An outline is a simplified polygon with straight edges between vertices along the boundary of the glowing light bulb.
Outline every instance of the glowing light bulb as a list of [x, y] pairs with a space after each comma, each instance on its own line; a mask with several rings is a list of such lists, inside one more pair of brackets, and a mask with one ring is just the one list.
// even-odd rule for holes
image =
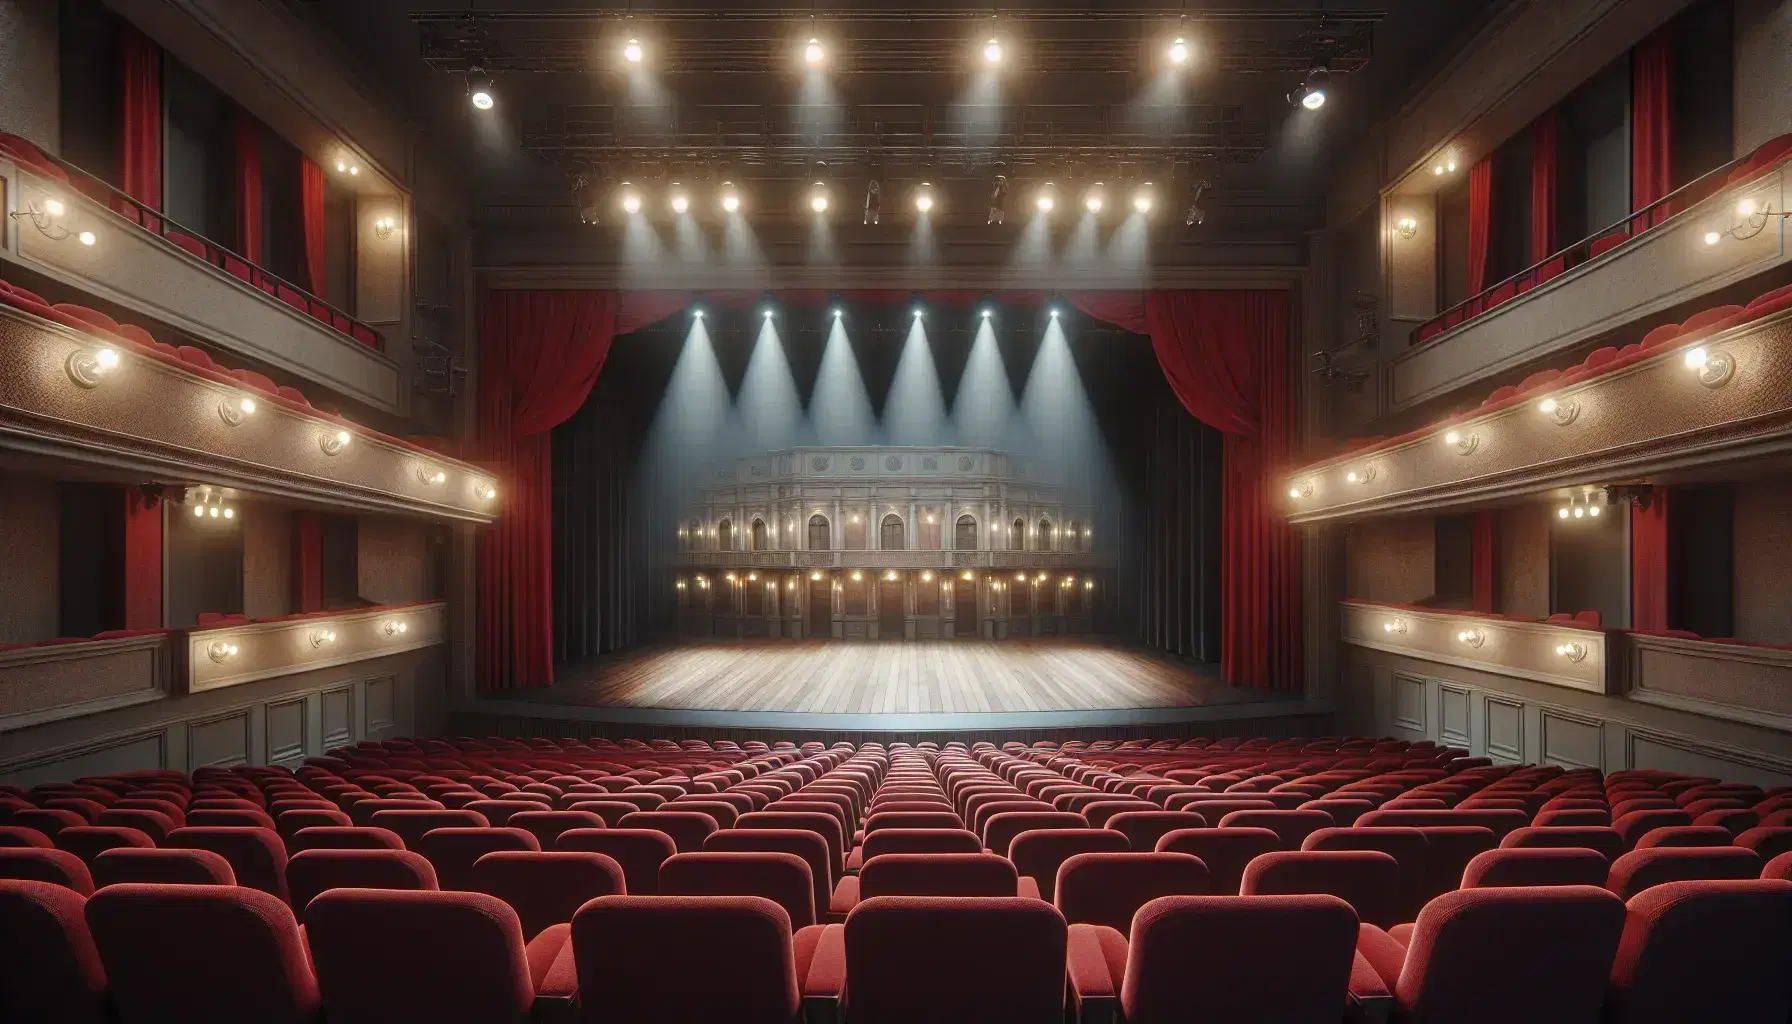
[[640, 211], [642, 203], [639, 194], [632, 191], [627, 191], [623, 194], [622, 201], [622, 207], [626, 213], [632, 215], [636, 214]]
[[915, 205], [918, 211], [922, 213], [930, 212], [935, 204], [929, 185], [923, 184], [921, 191], [915, 196]]
[[226, 506], [223, 510], [223, 517], [226, 519], [230, 519], [234, 517], [234, 509]]
[[810, 208], [817, 213], [825, 213], [829, 206], [829, 199], [826, 192], [818, 185], [812, 193], [810, 200]]
[[474, 108], [483, 111], [490, 111], [495, 105], [494, 96], [487, 90], [476, 90], [471, 95], [470, 100]]
[[193, 510], [194, 517], [203, 518], [205, 515], [205, 506], [195, 506]]
[[208, 515], [213, 518], [219, 517], [220, 511], [217, 506], [211, 506], [208, 510]]
[[687, 212], [689, 208], [689, 197], [681, 191], [675, 191], [670, 200], [670, 207], [675, 214], [683, 214]]
[[81, 245], [90, 247], [96, 244], [97, 238], [94, 232], [87, 230], [83, 230], [77, 235], [77, 239]]
[[741, 206], [741, 199], [731, 182], [724, 182], [720, 204], [724, 212], [731, 213], [738, 212]]
[[811, 66], [820, 65], [825, 59], [825, 50], [817, 38], [810, 38], [806, 44], [803, 55], [806, 63]]
[[998, 40], [992, 37], [988, 40], [983, 49], [983, 56], [986, 62], [991, 65], [998, 64], [1002, 61], [1004, 54], [1003, 48]]
[[1185, 39], [1178, 37], [1173, 41], [1168, 50], [1168, 57], [1173, 64], [1183, 64], [1187, 62], [1191, 54], [1190, 46]]
[[1558, 409], [1558, 403], [1553, 397], [1549, 397], [1542, 400], [1538, 405], [1539, 411], [1545, 414], [1552, 414]]
[[1564, 520], [1568, 518], [1570, 514], [1568, 509], [1564, 507], [1558, 510], [1558, 517]]
[[1704, 238], [1704, 242], [1709, 246], [1715, 246], [1721, 241], [1722, 235], [1720, 232], [1713, 230], [1705, 233]]
[[1754, 199], [1751, 197], [1742, 199], [1737, 205], [1737, 211], [1738, 215], [1744, 218], [1752, 217], [1755, 213], [1757, 207]]
[[95, 362], [100, 371], [110, 371], [118, 367], [120, 360], [119, 354], [115, 350], [108, 348], [101, 348], [95, 354]]
[[1588, 506], [1588, 516], [1597, 518], [1601, 513], [1600, 507], [1596, 505]]
[[1039, 212], [1044, 213], [1048, 213], [1052, 211], [1055, 205], [1055, 200], [1052, 194], [1048, 191], [1042, 191], [1038, 196], [1036, 200], [1036, 207]]
[[641, 44], [637, 39], [631, 38], [626, 43], [623, 50], [625, 60], [631, 63], [641, 63], [644, 56], [644, 50]]
[[258, 407], [252, 398], [244, 397], [238, 401], [237, 406], [240, 412], [244, 415], [253, 415], [256, 411]]
[[1461, 435], [1458, 431], [1450, 430], [1444, 436], [1444, 440], [1446, 444], [1458, 444], [1461, 440]]
[[1696, 370], [1704, 368], [1709, 360], [1709, 352], [1704, 346], [1699, 346], [1688, 351], [1684, 357], [1684, 363], [1688, 368]]
[[1574, 518], [1583, 518], [1585, 514], [1585, 508], [1578, 506], [1576, 506], [1573, 511]]
[[1098, 214], [1103, 209], [1104, 201], [1099, 185], [1091, 189], [1085, 198], [1084, 203], [1086, 210], [1092, 214]]
[[46, 200], [44, 204], [44, 210], [51, 217], [62, 217], [66, 211], [65, 203], [58, 199], [52, 198]]
[[1299, 488], [1291, 488], [1289, 491], [1289, 497], [1292, 499], [1298, 499], [1302, 496]]

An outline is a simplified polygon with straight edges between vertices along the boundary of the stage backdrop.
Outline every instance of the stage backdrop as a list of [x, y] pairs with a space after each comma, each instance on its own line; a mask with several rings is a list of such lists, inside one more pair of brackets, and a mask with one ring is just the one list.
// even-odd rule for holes
[[[1299, 688], [1299, 561], [1294, 536], [1281, 520], [1271, 485], [1287, 462], [1292, 412], [1287, 376], [1288, 297], [1282, 292], [1194, 291], [1060, 296], [1082, 313], [1068, 354], [1094, 408], [1118, 394], [1128, 415], [1099, 425], [1124, 492], [1104, 513], [1128, 571], [1119, 595], [1130, 630], [1148, 644], [1211, 660], [1217, 652], [1225, 679], [1236, 685]], [[656, 408], [682, 373], [691, 334], [687, 311], [698, 296], [649, 293], [495, 291], [485, 295], [479, 420], [482, 455], [504, 479], [505, 513], [481, 536], [477, 666], [483, 690], [550, 684], [555, 663], [640, 643], [655, 627], [654, 519], [673, 486], [654, 456]], [[948, 295], [779, 293], [773, 296], [701, 295], [710, 317], [753, 315], [768, 301], [793, 315], [824, 316], [830, 303], [857, 310], [924, 303], [931, 317], [971, 316], [978, 303], [996, 303], [1004, 320], [1030, 308], [1043, 323], [1047, 295]], [[1087, 338], [1108, 324], [1149, 339], [1143, 364]], [[859, 361], [906, 360], [901, 345], [869, 346], [854, 338]], [[639, 331], [615, 355], [640, 365], [606, 376], [616, 337]], [[1045, 356], [1006, 352], [1009, 370]]]

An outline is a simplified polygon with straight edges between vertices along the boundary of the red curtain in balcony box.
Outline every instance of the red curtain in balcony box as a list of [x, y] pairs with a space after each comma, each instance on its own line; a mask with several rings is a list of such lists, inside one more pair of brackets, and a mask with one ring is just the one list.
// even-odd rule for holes
[[1490, 156], [1479, 161], [1471, 168], [1469, 177], [1468, 266], [1467, 290], [1472, 296], [1487, 288], [1491, 254], [1491, 215], [1493, 164]]
[[124, 544], [124, 629], [154, 629], [163, 626], [162, 604], [163, 582], [163, 511], [159, 500], [147, 500], [139, 491], [132, 489], [125, 493]]
[[322, 573], [323, 521], [321, 514], [305, 511], [293, 512], [292, 526], [293, 554], [292, 570], [293, 600], [296, 612], [323, 611]]
[[1529, 261], [1533, 264], [1540, 263], [1555, 253], [1558, 244], [1556, 231], [1558, 154], [1557, 112], [1552, 108], [1534, 121], [1531, 131], [1531, 214]]
[[[1632, 209], [1638, 212], [1672, 192], [1672, 93], [1674, 72], [1672, 38], [1665, 26], [1638, 44], [1631, 54], [1632, 88]], [[1640, 231], [1664, 221], [1673, 212], [1665, 206], [1648, 214], [1632, 218], [1632, 232]]]
[[121, 192], [158, 211], [162, 205], [163, 137], [161, 83], [162, 52], [159, 47], [134, 27], [123, 25], [118, 33], [117, 56], [121, 90], [119, 108], [119, 181]]
[[235, 150], [236, 219], [237, 234], [236, 247], [238, 253], [253, 263], [263, 263], [262, 244], [263, 231], [262, 216], [262, 172], [261, 125], [250, 113], [238, 107], [236, 111], [234, 136]]
[[309, 158], [300, 158], [301, 212], [305, 268], [307, 276], [307, 286], [311, 293], [327, 300], [326, 204], [326, 184], [323, 169]]
[[1496, 511], [1483, 509], [1475, 512], [1472, 530], [1472, 592], [1473, 610], [1484, 613], [1498, 612], [1498, 520]]
[[1669, 548], [1669, 532], [1672, 502], [1667, 488], [1653, 488], [1649, 507], [1633, 507], [1631, 514], [1631, 628], [1639, 630], [1663, 630], [1671, 628], [1669, 620], [1670, 597], [1673, 586]]

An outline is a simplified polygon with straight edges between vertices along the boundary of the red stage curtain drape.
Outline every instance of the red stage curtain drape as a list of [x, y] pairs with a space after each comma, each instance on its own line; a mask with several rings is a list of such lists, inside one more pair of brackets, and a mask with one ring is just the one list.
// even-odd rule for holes
[[1473, 610], [1484, 613], [1498, 612], [1498, 520], [1496, 511], [1484, 509], [1476, 511], [1473, 523], [1472, 540], [1472, 590]]
[[1649, 508], [1636, 507], [1631, 510], [1631, 628], [1641, 630], [1664, 630], [1669, 628], [1669, 606], [1672, 583], [1669, 547], [1669, 525], [1672, 503], [1667, 488], [1654, 488]]
[[1289, 463], [1294, 423], [1287, 355], [1291, 318], [1288, 295], [1278, 291], [1173, 291], [1169, 292], [1072, 294], [1069, 301], [1089, 315], [1148, 335], [1171, 388], [1192, 415], [1223, 433], [1221, 600], [1221, 676], [1231, 685], [1296, 690], [1302, 685], [1300, 562], [1297, 536], [1287, 524], [1271, 489]]
[[117, 60], [121, 90], [119, 109], [119, 185], [121, 190], [143, 204], [158, 210], [162, 208], [162, 140], [161, 49], [134, 27], [125, 24], [119, 31]]
[[322, 548], [323, 520], [319, 513], [301, 511], [293, 513], [292, 525], [293, 553], [292, 571], [293, 599], [296, 612], [310, 612], [323, 610], [322, 575]]
[[163, 511], [159, 500], [150, 501], [135, 489], [126, 492], [124, 527], [124, 629], [155, 629], [163, 626], [162, 604], [163, 582]]
[[323, 169], [312, 160], [302, 157], [300, 163], [300, 197], [304, 260], [307, 277], [307, 287], [312, 293], [327, 300], [326, 202], [326, 183]]
[[262, 178], [261, 129], [258, 121], [248, 111], [238, 108], [236, 112], [234, 138], [236, 205], [237, 251], [252, 262], [263, 263]]
[[1556, 227], [1557, 213], [1558, 127], [1556, 110], [1552, 108], [1534, 121], [1531, 131], [1531, 192], [1530, 263], [1539, 263], [1555, 253], [1558, 244]]
[[1493, 163], [1490, 156], [1479, 161], [1471, 168], [1469, 177], [1468, 264], [1467, 290], [1472, 295], [1480, 292], [1487, 287], [1491, 253], [1491, 216]]
[[[1672, 37], [1664, 26], [1633, 48], [1631, 59], [1632, 81], [1632, 209], [1639, 211], [1672, 192], [1672, 110], [1673, 60]], [[1651, 214], [1635, 218], [1632, 223], [1632, 231], [1643, 230], [1667, 219], [1671, 211], [1664, 207]]]

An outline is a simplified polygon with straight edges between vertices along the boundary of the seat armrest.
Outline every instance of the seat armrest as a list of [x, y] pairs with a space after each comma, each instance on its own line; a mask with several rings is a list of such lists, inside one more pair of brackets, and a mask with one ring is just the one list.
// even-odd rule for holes
[[1042, 899], [1037, 880], [1030, 876], [1022, 875], [1017, 878], [1017, 896], [1025, 898]]
[[558, 1024], [574, 1021], [577, 1011], [577, 986], [578, 978], [572, 943], [568, 940], [562, 946], [549, 967], [535, 982], [534, 1019], [545, 1024]]
[[857, 875], [849, 875], [840, 879], [831, 896], [824, 923], [842, 923], [845, 917], [860, 901], [860, 881]]
[[1111, 1024], [1116, 1020], [1118, 1009], [1116, 985], [1110, 974], [1095, 927], [1088, 925], [1073, 925], [1069, 927], [1066, 964], [1075, 1018], [1081, 1024]]
[[807, 976], [800, 981], [804, 1024], [836, 1024], [840, 1019], [846, 984], [846, 958], [844, 925], [830, 924], [824, 926], [811, 960]]
[[1346, 1024], [1384, 1024], [1391, 1016], [1394, 1000], [1389, 986], [1383, 982], [1377, 970], [1362, 952], [1356, 952], [1348, 985]]
[[531, 982], [538, 990], [564, 950], [570, 949], [570, 923], [560, 923], [547, 927], [527, 943], [525, 951]]
[[[1366, 961], [1390, 992], [1396, 989], [1406, 956], [1406, 946], [1378, 927], [1370, 924], [1360, 924], [1357, 951], [1359, 960]], [[1357, 971], [1353, 970], [1352, 979], [1356, 978]]]
[[1387, 930], [1388, 934], [1403, 946], [1410, 946], [1412, 935], [1416, 927], [1416, 921], [1407, 923], [1398, 924]]

